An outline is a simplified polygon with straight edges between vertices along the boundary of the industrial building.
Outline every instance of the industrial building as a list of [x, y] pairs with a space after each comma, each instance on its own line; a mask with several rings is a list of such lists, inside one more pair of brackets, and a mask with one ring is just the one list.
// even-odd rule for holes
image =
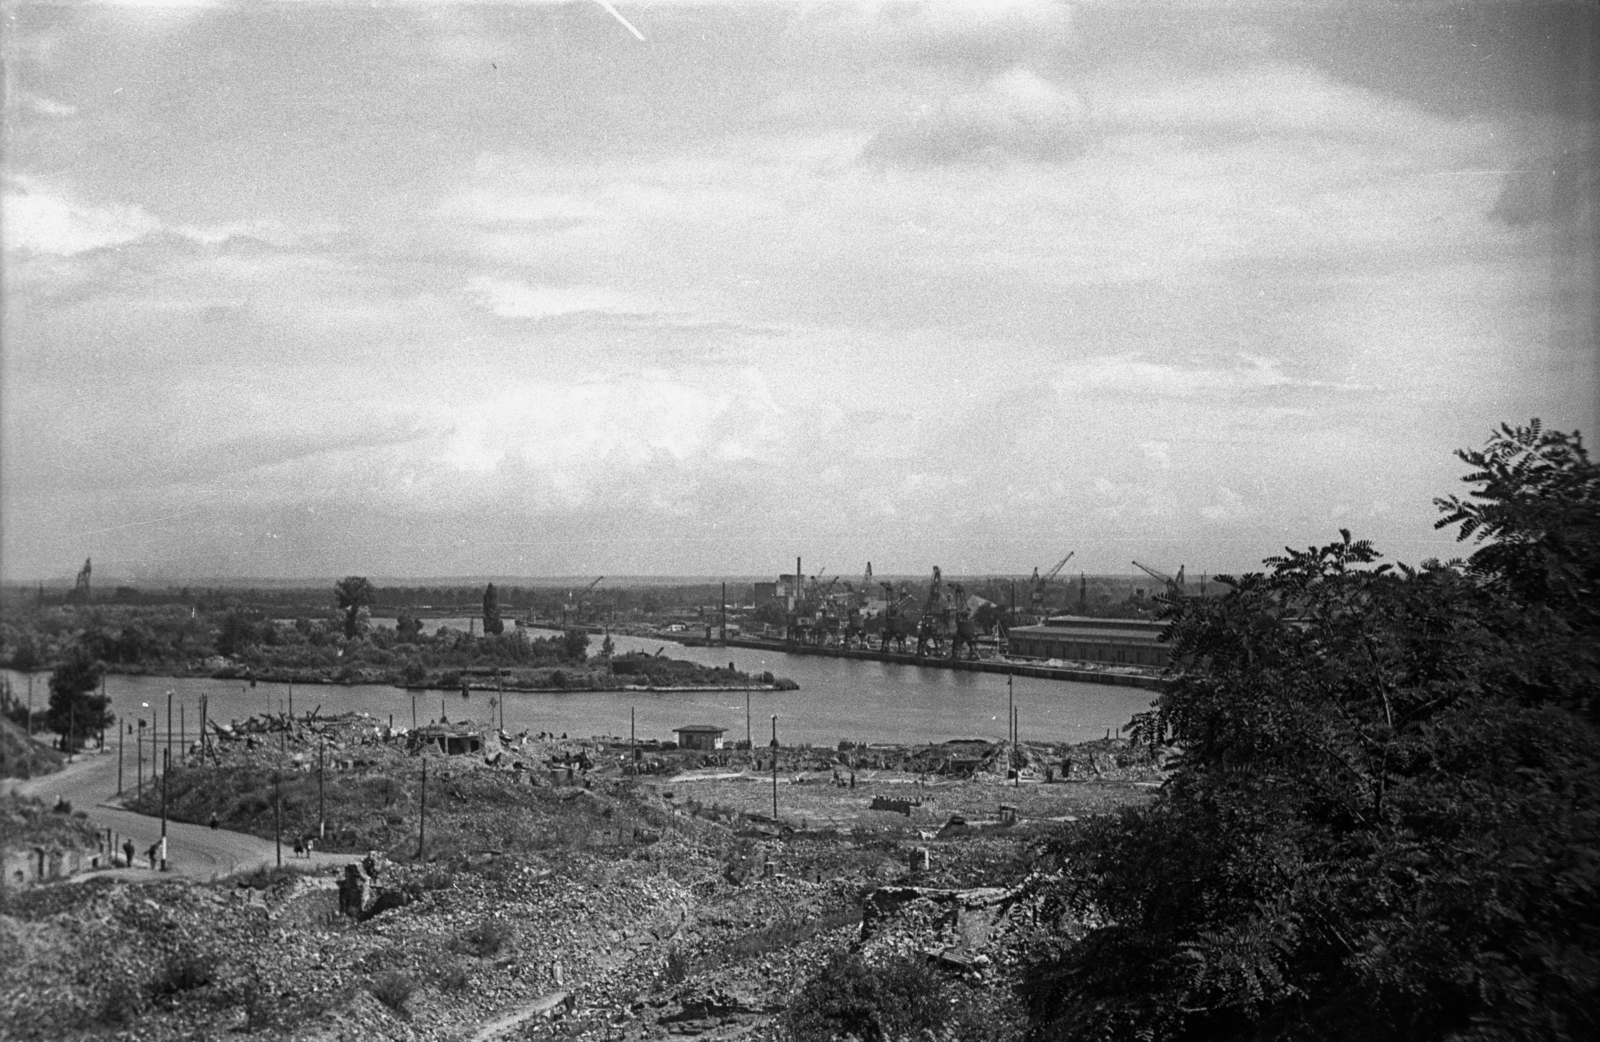
[[728, 729], [707, 724], [693, 724], [673, 729], [678, 736], [679, 748], [711, 751], [723, 749], [723, 735]]
[[1047, 618], [1042, 624], [1012, 628], [1009, 632], [1009, 654], [1014, 658], [1071, 660], [1105, 664], [1117, 664], [1161, 668], [1166, 666], [1169, 658], [1168, 648], [1158, 641], [1165, 623], [1140, 619], [1109, 619], [1064, 615]]

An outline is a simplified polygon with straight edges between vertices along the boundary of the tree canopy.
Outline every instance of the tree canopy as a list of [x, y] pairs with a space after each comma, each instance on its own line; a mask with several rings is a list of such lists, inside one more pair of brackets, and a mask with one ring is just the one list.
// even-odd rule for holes
[[1036, 1023], [1048, 1038], [1480, 1039], [1600, 1037], [1600, 743], [1594, 724], [1599, 472], [1576, 437], [1533, 426], [1498, 431], [1483, 452], [1462, 452], [1473, 494], [1439, 500], [1442, 522], [1483, 543], [1469, 561], [1392, 567], [1368, 543], [1351, 538], [1269, 559], [1267, 572], [1218, 579], [1228, 591], [1220, 598], [1162, 597], [1175, 666], [1156, 711], [1181, 752], [1178, 765], [1152, 805], [1072, 829], [1054, 848], [1064, 871], [1050, 892], [1055, 908], [1095, 927], [1038, 960], [1028, 985]]
[[50, 694], [46, 719], [47, 726], [64, 737], [64, 747], [69, 751], [81, 747], [86, 736], [97, 733], [114, 722], [115, 717], [109, 708], [109, 699], [98, 691], [105, 668], [89, 649], [80, 644], [73, 644], [63, 659], [56, 664], [49, 682]]
[[346, 613], [343, 630], [346, 637], [352, 639], [360, 635], [363, 628], [364, 614], [372, 602], [374, 593], [373, 584], [364, 576], [348, 576], [336, 582], [335, 593], [339, 607]]

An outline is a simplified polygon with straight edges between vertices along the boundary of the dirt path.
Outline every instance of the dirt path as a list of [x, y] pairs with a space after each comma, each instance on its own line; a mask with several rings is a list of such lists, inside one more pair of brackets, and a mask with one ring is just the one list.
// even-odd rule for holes
[[[123, 837], [134, 840], [137, 864], [144, 864], [145, 851], [161, 837], [161, 819], [140, 814], [116, 806], [117, 767], [115, 754], [89, 754], [80, 754], [60, 772], [16, 783], [9, 788], [21, 795], [52, 801], [59, 797], [70, 801], [75, 810], [85, 811], [91, 824], [117, 832], [119, 847]], [[239, 832], [168, 820], [168, 871], [194, 879], [207, 880], [278, 863], [279, 853], [275, 842]], [[318, 853], [309, 858], [294, 858], [291, 840], [285, 842], [281, 854], [283, 865], [304, 867], [347, 864], [358, 859], [354, 855]]]
[[526, 1022], [551, 1010], [568, 999], [569, 993], [565, 991], [555, 991], [540, 996], [531, 1002], [478, 1027], [472, 1037], [472, 1042], [489, 1042], [514, 1030]]

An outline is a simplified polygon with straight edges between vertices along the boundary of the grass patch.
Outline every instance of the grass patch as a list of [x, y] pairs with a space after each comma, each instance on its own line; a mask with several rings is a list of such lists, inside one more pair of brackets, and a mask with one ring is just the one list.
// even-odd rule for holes
[[404, 1020], [410, 1017], [406, 1004], [414, 993], [415, 985], [409, 976], [398, 971], [390, 971], [374, 980], [370, 989], [375, 998]]

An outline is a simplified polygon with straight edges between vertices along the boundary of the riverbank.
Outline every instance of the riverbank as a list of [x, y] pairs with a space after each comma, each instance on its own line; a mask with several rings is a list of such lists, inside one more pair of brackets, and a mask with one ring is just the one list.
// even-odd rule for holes
[[672, 641], [688, 647], [735, 647], [794, 655], [836, 658], [958, 671], [1029, 677], [1039, 679], [1101, 684], [1156, 690], [1164, 689], [1165, 680], [1161, 672], [1126, 666], [1103, 666], [1087, 663], [1069, 665], [1000, 659], [964, 659], [862, 648], [823, 647], [755, 638], [730, 638], [726, 640], [707, 640], [678, 633], [652, 633], [651, 638]]

